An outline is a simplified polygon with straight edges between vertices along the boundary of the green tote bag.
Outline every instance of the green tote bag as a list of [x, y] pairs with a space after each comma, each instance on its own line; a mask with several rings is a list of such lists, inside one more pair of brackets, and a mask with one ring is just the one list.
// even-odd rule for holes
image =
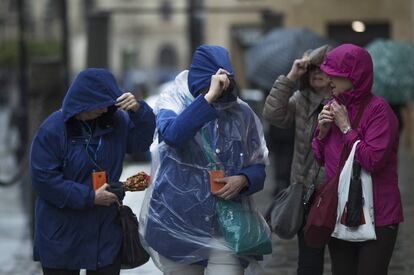
[[228, 246], [239, 255], [252, 256], [264, 255], [272, 253], [272, 248], [270, 236], [270, 231], [265, 221], [257, 212], [252, 210], [249, 204], [236, 201], [228, 201], [219, 199], [216, 204], [216, 209], [221, 230]]

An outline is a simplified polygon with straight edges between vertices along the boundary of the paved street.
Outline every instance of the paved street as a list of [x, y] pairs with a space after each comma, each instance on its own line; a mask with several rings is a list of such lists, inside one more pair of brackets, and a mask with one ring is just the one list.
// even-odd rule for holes
[[[21, 205], [20, 186], [16, 185], [0, 189], [0, 275], [36, 275], [41, 274], [39, 266], [31, 260], [31, 244], [27, 222]], [[403, 199], [405, 222], [401, 224], [398, 240], [390, 268], [389, 275], [405, 275], [414, 274], [414, 239], [413, 235], [414, 229], [414, 190], [410, 185], [414, 180], [414, 172], [412, 165], [414, 158], [408, 154], [407, 150], [400, 150], [400, 187]], [[247, 274], [271, 275], [295, 275], [296, 261], [296, 239], [288, 241], [281, 240], [274, 236], [273, 246], [274, 250], [273, 255], [266, 257], [264, 261], [248, 270]], [[260, 209], [264, 208], [270, 200], [270, 196], [273, 187], [270, 181], [272, 173], [269, 168], [266, 189], [255, 197]], [[150, 262], [134, 270], [122, 271], [121, 274], [141, 274], [156, 275], [163, 274]], [[125, 203], [131, 206], [135, 212], [139, 213], [144, 192], [128, 193], [125, 199]], [[143, 170], [149, 172], [149, 164], [139, 165], [134, 165], [125, 166], [122, 180], [138, 171]], [[326, 254], [325, 274], [330, 274], [329, 254]]]
[[[38, 275], [42, 274], [39, 265], [32, 261], [32, 245], [29, 236], [29, 227], [21, 205], [20, 191], [21, 185], [14, 185], [10, 187], [0, 189], [0, 275]], [[158, 275], [162, 274], [150, 260], [148, 263], [133, 270], [122, 270], [121, 275], [135, 274], [152, 275]], [[136, 192], [134, 193], [128, 192], [123, 202], [132, 208], [135, 213], [139, 213], [144, 195], [144, 192]], [[141, 165], [135, 164], [126, 166], [120, 180], [124, 180], [129, 176], [139, 171], [150, 172], [150, 164]]]

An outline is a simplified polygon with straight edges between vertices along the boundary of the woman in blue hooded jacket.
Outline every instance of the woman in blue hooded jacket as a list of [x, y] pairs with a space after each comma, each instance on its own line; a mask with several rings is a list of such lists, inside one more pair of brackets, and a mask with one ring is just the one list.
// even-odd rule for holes
[[[172, 84], [162, 92], [154, 110], [156, 114], [156, 137], [151, 149], [153, 159], [152, 182], [146, 196], [146, 202], [141, 213], [141, 234], [154, 261], [165, 274], [209, 274], [243, 274], [248, 261], [256, 257], [246, 257], [229, 248], [218, 217], [218, 204], [225, 202], [241, 202], [248, 213], [257, 213], [251, 204], [249, 196], [263, 188], [265, 177], [265, 165], [268, 154], [260, 122], [248, 105], [237, 98], [233, 71], [227, 50], [219, 46], [202, 45], [195, 51], [190, 68], [180, 73]], [[224, 177], [216, 179], [216, 183], [223, 184], [219, 191], [210, 190], [210, 170], [224, 170]], [[263, 234], [270, 234], [267, 225], [262, 224]], [[252, 255], [261, 256], [260, 252]], [[241, 236], [243, 232], [235, 232]], [[247, 234], [252, 233], [246, 228]]]
[[61, 109], [53, 113], [42, 123], [33, 140], [30, 155], [30, 170], [33, 187], [37, 194], [34, 249], [34, 259], [41, 262], [44, 274], [79, 274], [79, 269], [87, 269], [89, 274], [119, 274], [120, 268], [121, 226], [118, 219], [117, 200], [122, 200], [122, 195], [117, 196], [106, 190], [108, 184], [94, 190], [92, 182], [92, 172], [105, 171], [107, 183], [118, 183], [122, 170], [124, 154], [146, 151], [151, 143], [155, 127], [155, 118], [151, 108], [143, 101], [138, 102], [131, 93], [121, 93], [113, 76], [109, 71], [102, 69], [87, 69], [79, 74], [70, 87], [64, 99]]

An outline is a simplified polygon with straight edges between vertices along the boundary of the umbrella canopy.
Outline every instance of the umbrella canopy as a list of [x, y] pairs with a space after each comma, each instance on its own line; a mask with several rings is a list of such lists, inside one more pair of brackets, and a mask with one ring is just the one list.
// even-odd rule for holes
[[382, 96], [390, 103], [395, 104], [406, 103], [406, 102], [414, 99], [414, 45], [409, 43], [389, 40], [375, 40], [375, 41], [367, 45], [366, 48], [371, 55], [373, 60], [374, 70], [374, 80], [373, 93]]
[[272, 31], [265, 36], [246, 52], [245, 59], [246, 77], [253, 83], [264, 89], [268, 90], [271, 88], [274, 81], [279, 75], [288, 73], [295, 59], [302, 57], [305, 51], [309, 49], [314, 49], [325, 44], [332, 44], [328, 39], [324, 38], [313, 32], [305, 28], [279, 28]]

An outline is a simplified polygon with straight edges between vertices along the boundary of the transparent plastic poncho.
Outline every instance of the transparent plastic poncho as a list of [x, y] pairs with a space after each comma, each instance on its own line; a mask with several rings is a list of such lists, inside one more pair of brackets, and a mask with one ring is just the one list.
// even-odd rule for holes
[[[249, 260], [268, 253], [271, 233], [265, 221], [254, 205], [252, 198], [242, 194], [232, 201], [225, 201], [213, 195], [210, 190], [210, 180], [209, 171], [214, 170], [224, 170], [225, 177], [239, 174], [242, 168], [257, 164], [268, 164], [268, 153], [261, 124], [258, 118], [246, 103], [239, 99], [232, 102], [213, 104], [218, 113], [218, 118], [205, 124], [183, 148], [175, 148], [159, 141], [157, 131], [151, 148], [152, 162], [151, 184], [147, 191], [140, 217], [140, 233], [143, 244], [150, 253], [156, 265], [163, 271], [168, 271], [168, 267], [161, 258], [184, 264], [192, 264], [207, 260], [212, 249], [235, 254], [240, 257]], [[161, 94], [153, 111], [157, 114], [162, 109], [172, 110], [179, 115], [194, 99], [187, 87], [187, 71], [183, 71]], [[259, 246], [252, 249], [251, 244]], [[244, 239], [243, 243], [237, 242]]]

